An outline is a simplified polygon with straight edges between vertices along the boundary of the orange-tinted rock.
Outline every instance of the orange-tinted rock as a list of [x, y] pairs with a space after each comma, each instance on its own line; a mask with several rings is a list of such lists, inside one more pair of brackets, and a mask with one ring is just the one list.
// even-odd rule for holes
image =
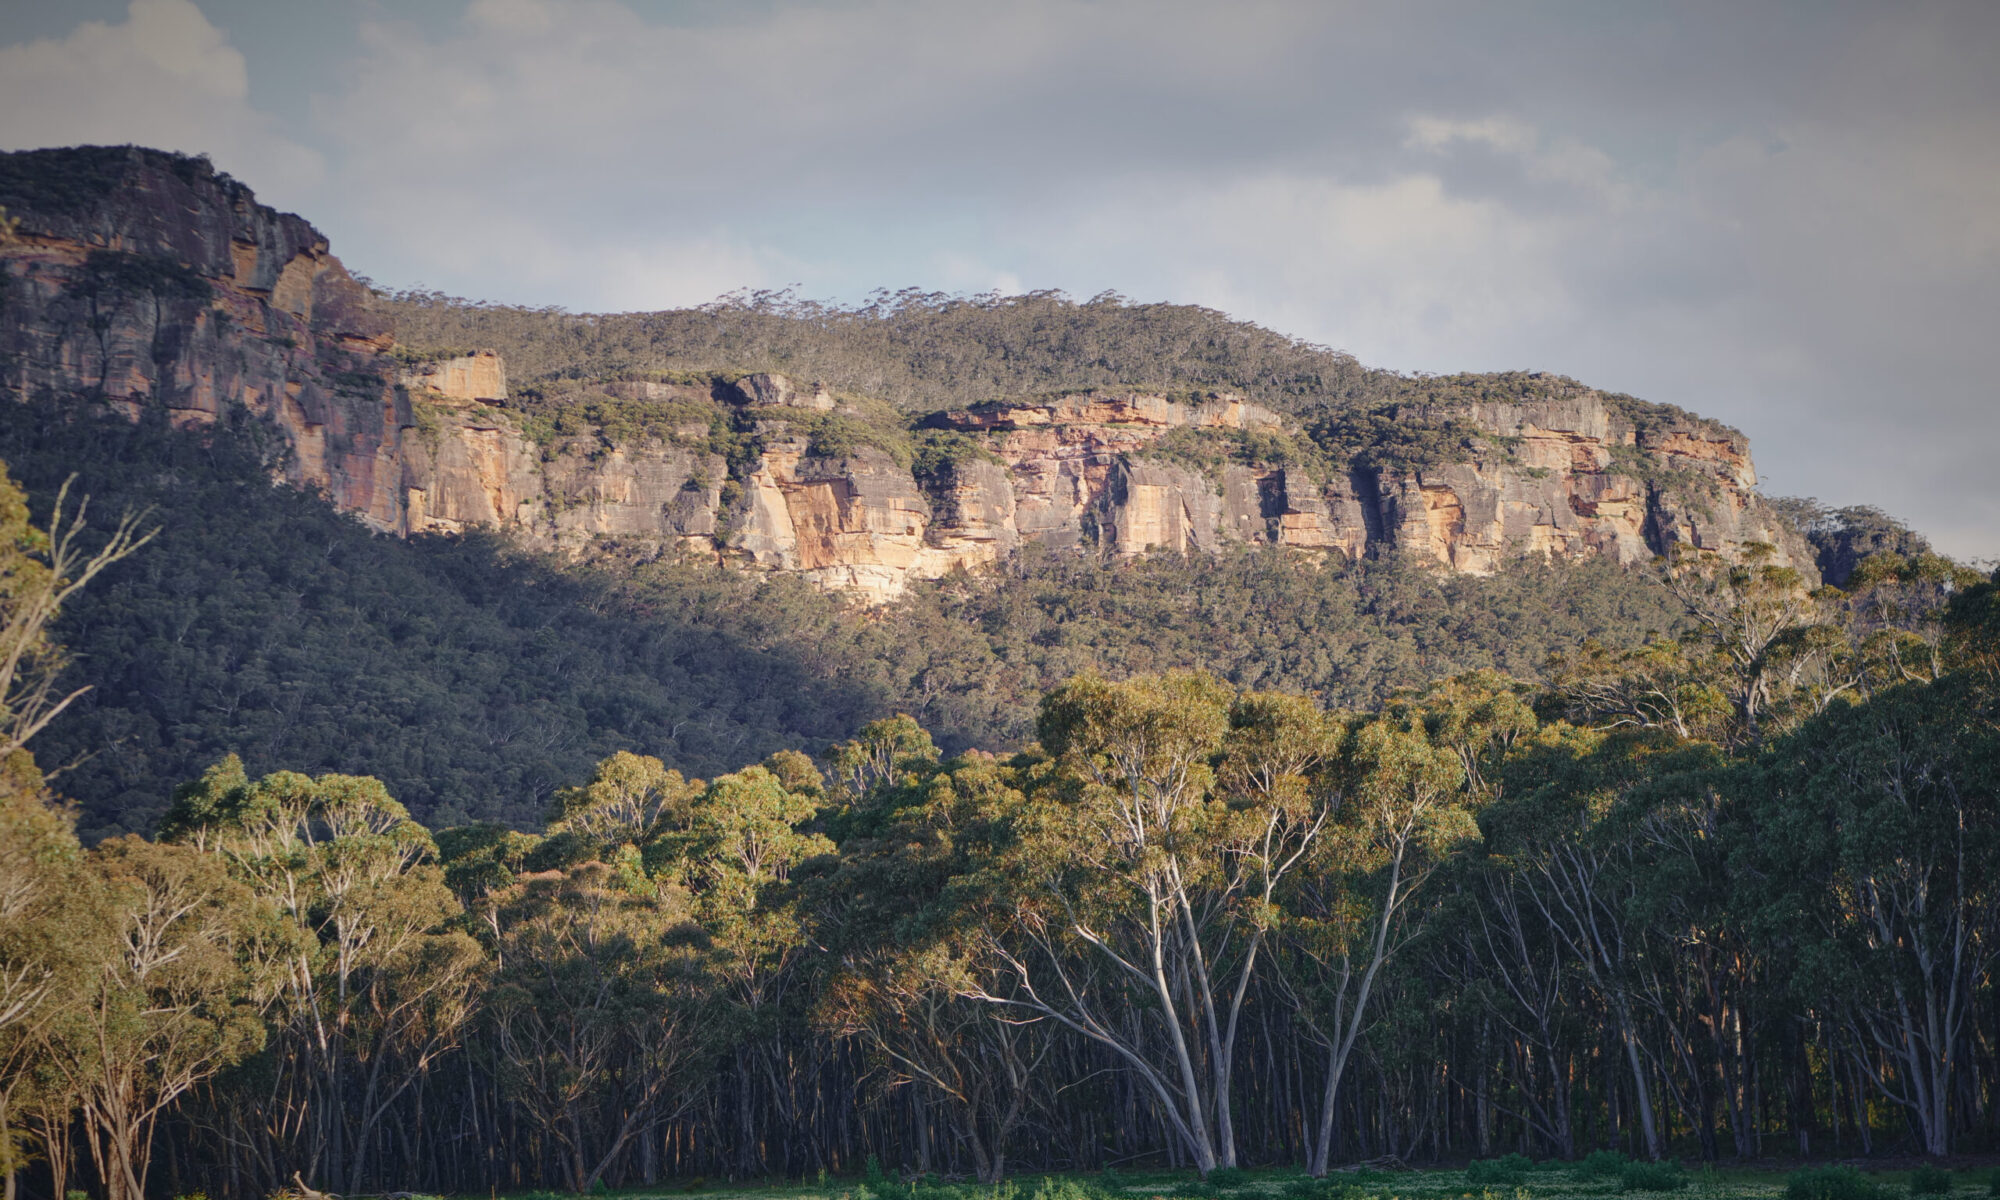
[[[304, 220], [259, 206], [246, 188], [187, 158], [124, 148], [36, 152], [52, 170], [74, 161], [118, 185], [64, 212], [20, 211], [23, 236], [1, 247], [0, 389], [21, 400], [45, 393], [97, 396], [132, 416], [157, 406], [179, 425], [209, 425], [239, 407], [270, 421], [291, 444], [285, 475], [381, 530], [405, 534], [497, 527], [541, 548], [575, 549], [595, 539], [716, 554], [744, 569], [793, 572], [877, 602], [900, 594], [912, 581], [1005, 559], [1025, 541], [1123, 554], [1209, 552], [1232, 543], [1277, 545], [1315, 553], [1408, 553], [1460, 572], [1488, 573], [1525, 554], [1638, 562], [1686, 548], [1733, 558], [1760, 541], [1811, 575], [1807, 547], [1757, 496], [1747, 441], [1734, 431], [1663, 408], [1632, 417], [1598, 393], [1566, 384], [1539, 398], [1405, 413], [1429, 425], [1448, 417], [1485, 432], [1444, 461], [1410, 469], [1351, 464], [1324, 480], [1278, 464], [1230, 463], [1214, 475], [1160, 457], [1157, 441], [1178, 429], [1230, 431], [1283, 427], [1278, 415], [1233, 395], [1181, 401], [1153, 391], [1107, 390], [936, 414], [925, 423], [969, 435], [983, 449], [919, 481], [881, 449], [813, 457], [779, 412], [749, 414], [766, 446], [736, 480], [741, 499], [722, 511], [727, 462], [708, 451], [704, 421], [662, 432], [679, 442], [530, 441], [507, 409], [506, 365], [491, 351], [405, 367], [389, 358], [390, 332], [356, 282]], [[627, 401], [833, 410], [833, 397], [774, 372], [723, 382], [606, 381], [601, 391]]]
[[504, 363], [500, 355], [494, 350], [479, 350], [469, 355], [420, 363], [403, 372], [399, 381], [407, 389], [436, 393], [451, 400], [492, 404], [504, 403], [508, 395]]

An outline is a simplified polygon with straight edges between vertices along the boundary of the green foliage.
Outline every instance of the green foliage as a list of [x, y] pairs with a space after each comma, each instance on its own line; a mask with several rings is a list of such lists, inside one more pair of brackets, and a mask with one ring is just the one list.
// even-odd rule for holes
[[596, 443], [600, 453], [617, 446], [633, 446], [653, 442], [681, 445], [728, 457], [739, 453], [729, 410], [692, 389], [689, 394], [663, 400], [634, 400], [588, 390], [517, 388], [507, 407], [518, 412], [521, 431], [548, 454], [579, 439]]
[[1659, 1162], [1629, 1161], [1621, 1167], [1618, 1178], [1620, 1192], [1657, 1192], [1681, 1190], [1689, 1186], [1693, 1179], [1678, 1162], [1668, 1160]]
[[1220, 1167], [1209, 1172], [1207, 1182], [1213, 1187], [1224, 1192], [1241, 1188], [1250, 1183], [1251, 1179], [1249, 1172], [1239, 1167]]
[[1911, 1196], [1929, 1196], [1950, 1194], [1953, 1186], [1952, 1174], [1948, 1169], [1927, 1163], [1918, 1166], [1911, 1174], [1907, 1183]]
[[1294, 408], [1405, 386], [1404, 376], [1362, 368], [1350, 357], [1192, 306], [1131, 303], [1110, 294], [1080, 304], [1056, 292], [962, 298], [910, 289], [851, 309], [802, 301], [787, 293], [738, 294], [697, 309], [584, 317], [555, 310], [479, 304], [430, 293], [404, 293], [383, 301], [401, 340], [415, 346], [474, 345], [498, 347], [521, 378], [534, 381], [568, 372], [601, 379], [637, 370], [716, 371], [768, 370], [823, 380], [830, 388], [883, 398], [905, 412], [968, 406], [994, 398], [1148, 382], [1172, 391], [1234, 390], [1279, 407]]
[[1884, 1192], [1878, 1184], [1855, 1168], [1843, 1165], [1829, 1165], [1801, 1170], [1787, 1177], [1785, 1193], [1786, 1200], [1882, 1200]]
[[1310, 437], [1262, 427], [1242, 430], [1181, 427], [1172, 430], [1148, 447], [1145, 455], [1205, 472], [1219, 484], [1222, 469], [1229, 465], [1275, 466], [1297, 471], [1309, 479], [1322, 482], [1343, 465], [1340, 459], [1327, 453]]
[[1821, 576], [1829, 586], [1845, 587], [1862, 562], [1874, 555], [1888, 553], [1907, 559], [1931, 552], [1928, 541], [1900, 521], [1872, 506], [1851, 506], [1834, 509], [1810, 498], [1778, 498], [1768, 501], [1778, 512], [1802, 533], [1814, 551]]
[[1418, 470], [1465, 460], [1485, 443], [1488, 435], [1447, 410], [1409, 409], [1392, 403], [1369, 409], [1333, 411], [1309, 426], [1310, 437], [1334, 461], [1379, 469]]
[[1529, 1174], [1534, 1168], [1534, 1162], [1516, 1151], [1497, 1159], [1475, 1160], [1468, 1165], [1465, 1178], [1470, 1185], [1483, 1187], [1494, 1186], [1519, 1186], [1526, 1182]]
[[1044, 1176], [1028, 1200], [1111, 1200], [1106, 1193], [1090, 1181], [1071, 1176], [1055, 1177]]
[[1573, 1175], [1580, 1180], [1614, 1179], [1620, 1175], [1630, 1160], [1623, 1152], [1598, 1148], [1573, 1164], [1571, 1170]]
[[955, 430], [919, 429], [912, 434], [912, 450], [911, 469], [921, 484], [944, 480], [960, 463], [977, 462], [1004, 465], [1004, 460], [987, 445], [980, 437]]
[[1606, 563], [1520, 563], [1490, 578], [1450, 576], [1394, 561], [1319, 566], [1292, 554], [1258, 550], [1121, 562], [1029, 550], [983, 579], [926, 584], [886, 613], [871, 617], [793, 577], [764, 580], [700, 566], [575, 564], [523, 555], [484, 535], [399, 541], [377, 537], [312, 496], [270, 487], [255, 424], [220, 429], [213, 438], [50, 406], [0, 424], [0, 452], [43, 507], [71, 469], [99, 511], [152, 508], [162, 534], [75, 599], [58, 632], [75, 653], [74, 680], [94, 686], [43, 735], [52, 761], [83, 760], [62, 779], [89, 837], [153, 827], [166, 808], [168, 787], [234, 751], [254, 774], [287, 769], [374, 776], [429, 825], [491, 820], [533, 828], [557, 791], [621, 748], [653, 756], [688, 775], [713, 776], [787, 747], [817, 754], [875, 720], [908, 710], [950, 755], [976, 745], [1001, 750], [1027, 737], [1040, 692], [1090, 667], [1112, 678], [1167, 669], [1210, 669], [1240, 687], [1320, 692], [1333, 705], [1362, 706], [1431, 677], [1484, 666], [1533, 679], [1552, 650], [1595, 634], [1612, 643], [1677, 619], [1669, 597], [1649, 578]]

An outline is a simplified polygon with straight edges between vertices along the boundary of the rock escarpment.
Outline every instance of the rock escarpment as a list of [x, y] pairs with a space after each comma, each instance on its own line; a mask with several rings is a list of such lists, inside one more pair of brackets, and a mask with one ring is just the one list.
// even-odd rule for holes
[[1717, 424], [1551, 379], [1518, 386], [1498, 398], [1379, 412], [1365, 437], [1313, 431], [1235, 395], [1103, 390], [936, 413], [912, 424], [872, 403], [774, 373], [613, 378], [577, 384], [561, 401], [510, 396], [505, 365], [494, 352], [401, 358], [367, 293], [304, 220], [259, 206], [246, 188], [198, 161], [129, 147], [0, 155], [0, 198], [22, 221], [20, 236], [0, 248], [0, 388], [17, 397], [93, 397], [134, 416], [156, 409], [181, 425], [213, 425], [240, 413], [278, 429], [290, 450], [279, 471], [380, 530], [401, 535], [494, 527], [541, 547], [571, 550], [606, 541], [643, 554], [674, 553], [754, 571], [790, 572], [879, 601], [922, 579], [1001, 560], [1028, 543], [1121, 556], [1263, 544], [1352, 556], [1398, 550], [1461, 572], [1486, 573], [1521, 555], [1608, 556], [1629, 564], [1687, 547], [1735, 559], [1756, 542], [1810, 574], [1811, 554], [1758, 495], [1746, 440]]
[[328, 252], [327, 240], [302, 219], [258, 205], [248, 189], [197, 160], [124, 146], [0, 155], [0, 200], [21, 225], [0, 253], [6, 291], [0, 298], [0, 389], [20, 400], [47, 394], [97, 396], [133, 415], [157, 407], [179, 425], [209, 424], [243, 410], [285, 429], [294, 452], [286, 469], [291, 481], [324, 490], [337, 504], [382, 528], [398, 524], [401, 508], [401, 434], [411, 423], [407, 400], [394, 383], [390, 328], [367, 304], [367, 293]]

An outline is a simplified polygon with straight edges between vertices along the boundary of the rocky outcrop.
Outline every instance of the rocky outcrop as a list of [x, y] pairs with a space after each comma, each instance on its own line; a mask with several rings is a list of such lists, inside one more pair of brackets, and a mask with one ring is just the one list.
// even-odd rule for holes
[[797, 387], [789, 377], [775, 373], [754, 373], [740, 378], [734, 386], [740, 403], [752, 406], [789, 407], [820, 411], [833, 411], [837, 405], [834, 399], [823, 387], [815, 385], [808, 391]]
[[1174, 396], [1143, 390], [1103, 390], [936, 413], [919, 424], [957, 449], [916, 475], [891, 444], [815, 450], [813, 429], [863, 416], [850, 403], [776, 373], [613, 380], [588, 385], [606, 399], [666, 413], [640, 437], [530, 423], [510, 404], [505, 365], [493, 351], [407, 363], [391, 356], [391, 332], [312, 226], [257, 204], [247, 189], [196, 160], [125, 147], [0, 155], [0, 201], [22, 220], [21, 237], [0, 246], [0, 388], [20, 400], [47, 393], [95, 398], [134, 415], [156, 408], [181, 425], [209, 425], [241, 410], [278, 428], [292, 451], [277, 470], [380, 530], [401, 535], [495, 527], [537, 546], [572, 550], [597, 542], [688, 554], [751, 571], [792, 572], [877, 602], [899, 595], [912, 581], [995, 562], [1030, 542], [1121, 556], [1210, 552], [1231, 544], [1280, 546], [1318, 554], [1407, 553], [1459, 572], [1487, 573], [1520, 556], [1607, 556], [1629, 564], [1686, 548], [1734, 559], [1759, 542], [1812, 576], [1810, 551], [1754, 491], [1756, 476], [1742, 435], [1671, 409], [1644, 408], [1557, 380], [1519, 400], [1397, 411], [1398, 426], [1460, 430], [1415, 462], [1366, 445], [1342, 462], [1320, 454], [1259, 460], [1275, 439], [1297, 438], [1278, 414], [1233, 395]]
[[324, 490], [335, 503], [383, 529], [401, 524], [402, 432], [412, 421], [405, 393], [396, 386], [388, 325], [368, 307], [366, 292], [328, 252], [327, 240], [304, 221], [257, 204], [248, 189], [195, 159], [127, 147], [90, 147], [8, 155], [0, 176], [0, 200], [21, 223], [18, 236], [0, 248], [0, 391], [22, 400], [45, 394], [94, 396], [135, 416], [144, 408], [160, 408], [179, 425], [204, 425], [242, 408], [284, 428], [295, 452], [283, 470], [292, 482]]
[[1411, 469], [1376, 471], [1374, 490], [1386, 541], [1464, 572], [1487, 573], [1523, 553], [1569, 557], [1598, 553], [1630, 564], [1685, 548], [1737, 558], [1751, 542], [1775, 546], [1778, 562], [1811, 570], [1811, 558], [1795, 531], [1758, 497], [1746, 438], [1730, 429], [1660, 409], [1645, 427], [1617, 416], [1600, 394], [1579, 388], [1575, 394], [1530, 404], [1474, 404], [1455, 414], [1413, 409], [1408, 419], [1431, 422], [1452, 415], [1493, 436], [1496, 442], [1462, 461]]
[[467, 355], [419, 362], [400, 373], [399, 383], [407, 390], [421, 394], [433, 394], [447, 400], [500, 404], [507, 399], [507, 386], [504, 362], [496, 351], [480, 350]]

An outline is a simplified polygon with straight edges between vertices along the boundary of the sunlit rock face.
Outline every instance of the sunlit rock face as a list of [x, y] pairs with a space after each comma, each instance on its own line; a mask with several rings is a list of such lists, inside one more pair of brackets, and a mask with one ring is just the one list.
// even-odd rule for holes
[[1487, 574], [1522, 553], [1570, 557], [1599, 553], [1625, 563], [1641, 562], [1683, 547], [1737, 557], [1753, 542], [1775, 546], [1777, 562], [1811, 571], [1812, 556], [1798, 536], [1754, 493], [1756, 479], [1745, 437], [1712, 423], [1668, 413], [1643, 429], [1614, 417], [1598, 393], [1587, 393], [1537, 404], [1472, 404], [1456, 415], [1498, 439], [1506, 453], [1473, 453], [1462, 462], [1406, 471], [1379, 470], [1374, 480], [1375, 502], [1381, 514], [1384, 540], [1461, 571]]
[[[181, 426], [214, 427], [245, 415], [277, 431], [288, 451], [274, 468], [283, 481], [315, 490], [376, 529], [400, 535], [497, 529], [537, 547], [573, 552], [606, 542], [645, 553], [673, 552], [747, 571], [796, 574], [875, 603], [895, 598], [916, 581], [1002, 561], [1028, 543], [1121, 556], [1207, 553], [1233, 545], [1273, 545], [1313, 554], [1409, 554], [1456, 572], [1488, 573], [1521, 556], [1606, 556], [1631, 564], [1686, 548], [1738, 559], [1753, 542], [1776, 546], [1776, 560], [1813, 573], [1807, 547], [1759, 498], [1747, 443], [1739, 433], [1670, 409], [1631, 413], [1574, 384], [1544, 399], [1396, 413], [1415, 426], [1450, 422], [1475, 434], [1417, 466], [1366, 453], [1320, 470], [1237, 459], [1191, 462], [1163, 439], [1291, 432], [1281, 415], [1230, 394], [1189, 398], [1117, 388], [937, 413], [919, 423], [977, 448], [918, 474], [891, 450], [865, 445], [816, 452], [808, 425], [855, 413], [823, 387], [770, 371], [689, 383], [615, 379], [592, 385], [607, 397], [692, 415], [641, 438], [539, 431], [510, 405], [506, 365], [495, 351], [413, 361], [395, 356], [392, 331], [309, 223], [258, 204], [247, 188], [191, 159], [129, 147], [0, 155], [20, 235], [0, 247], [0, 389], [20, 401], [48, 393], [102, 401], [134, 417], [157, 408]], [[748, 431], [727, 459], [710, 442], [717, 427]]]

